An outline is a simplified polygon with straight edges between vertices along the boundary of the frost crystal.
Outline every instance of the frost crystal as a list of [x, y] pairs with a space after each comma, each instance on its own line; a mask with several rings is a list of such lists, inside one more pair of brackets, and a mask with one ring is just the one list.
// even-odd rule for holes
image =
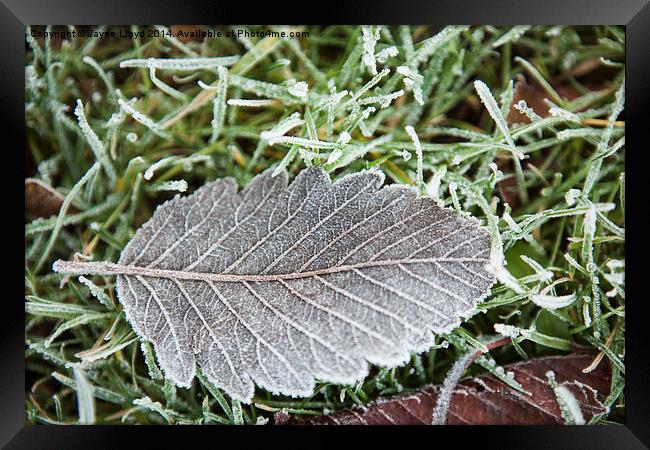
[[293, 79], [288, 81], [288, 92], [293, 95], [297, 97], [306, 97], [308, 93], [308, 84], [303, 81], [297, 82]]
[[275, 127], [270, 130], [261, 132], [260, 137], [261, 139], [270, 140], [278, 137], [283, 136], [292, 129], [300, 125], [304, 124], [304, 120], [300, 119], [300, 113], [295, 112], [278, 123]]
[[398, 55], [399, 53], [398, 49], [394, 46], [390, 46], [390, 47], [385, 48], [376, 54], [375, 57], [377, 61], [378, 62], [382, 64], [386, 62], [390, 57], [394, 57]]
[[378, 27], [366, 26], [362, 26], [362, 41], [363, 45], [362, 62], [368, 69], [371, 75], [376, 75], [377, 71], [375, 53], [375, 46], [380, 37], [380, 30]]
[[221, 66], [227, 66], [235, 63], [239, 60], [239, 56], [229, 56], [225, 57], [203, 58], [186, 58], [182, 59], [178, 58], [158, 59], [154, 58], [142, 59], [131, 59], [120, 62], [120, 68], [128, 68], [139, 67], [160, 69], [174, 71], [191, 71], [214, 68]]
[[576, 425], [584, 425], [586, 422], [579, 403], [573, 394], [564, 386], [560, 385], [554, 388], [554, 391], [563, 414], [567, 418]]
[[350, 134], [348, 132], [344, 131], [340, 134], [338, 141], [343, 144], [346, 144], [350, 142], [351, 138]]
[[275, 103], [275, 100], [271, 99], [228, 99], [227, 104], [232, 106], [249, 107], [261, 107], [270, 105]]
[[571, 189], [566, 192], [565, 196], [565, 200], [568, 206], [574, 206], [576, 202], [576, 200], [580, 197], [581, 193], [582, 192], [578, 189]]
[[189, 186], [185, 180], [171, 180], [167, 181], [158, 184], [158, 185], [154, 186], [154, 190], [161, 191], [172, 191], [185, 192]]
[[576, 298], [576, 294], [572, 294], [568, 295], [561, 296], [547, 295], [531, 295], [531, 299], [534, 303], [543, 308], [548, 309], [554, 309], [563, 308], [568, 306], [575, 302]]
[[409, 125], [404, 128], [408, 134], [413, 142], [416, 151], [417, 161], [417, 177], [416, 182], [418, 186], [422, 186], [423, 182], [423, 159], [422, 148], [418, 137], [413, 127]]
[[522, 331], [520, 328], [506, 324], [496, 323], [494, 326], [494, 330], [498, 333], [504, 336], [512, 338], [516, 338], [520, 336]]

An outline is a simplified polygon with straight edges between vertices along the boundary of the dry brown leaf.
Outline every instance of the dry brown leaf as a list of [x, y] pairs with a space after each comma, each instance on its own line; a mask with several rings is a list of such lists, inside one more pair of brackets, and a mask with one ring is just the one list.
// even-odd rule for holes
[[[505, 366], [506, 372], [512, 372], [516, 381], [520, 383], [530, 396], [517, 391], [490, 375], [464, 379], [454, 389], [447, 417], [447, 424], [495, 424], [504, 425], [559, 424], [565, 423], [553, 388], [548, 383], [547, 372], [553, 371], [557, 384], [567, 389], [575, 397], [586, 422], [595, 415], [606, 412], [603, 401], [610, 389], [611, 367], [607, 361], [603, 361], [594, 371], [586, 374], [581, 371], [593, 360], [594, 352], [582, 352], [564, 356], [544, 357]], [[292, 417], [285, 413], [277, 414], [275, 419], [277, 424], [338, 424], [345, 425], [362, 424], [373, 425], [402, 424], [431, 424], [433, 412], [441, 387], [429, 385], [416, 391], [376, 400], [363, 408], [355, 407], [326, 416]]]
[[25, 209], [27, 214], [34, 217], [47, 218], [57, 214], [61, 208], [64, 198], [61, 194], [42, 181], [34, 178], [27, 178], [25, 181]]
[[[527, 124], [531, 122], [527, 116], [521, 113], [513, 106], [522, 100], [526, 101], [527, 105], [535, 111], [540, 117], [548, 117], [549, 106], [544, 100], [552, 100], [548, 93], [536, 83], [528, 84], [522, 76], [514, 85], [513, 100], [507, 118], [508, 124]], [[569, 101], [578, 97], [579, 95], [575, 88], [567, 84], [554, 84], [553, 87], [560, 96]]]

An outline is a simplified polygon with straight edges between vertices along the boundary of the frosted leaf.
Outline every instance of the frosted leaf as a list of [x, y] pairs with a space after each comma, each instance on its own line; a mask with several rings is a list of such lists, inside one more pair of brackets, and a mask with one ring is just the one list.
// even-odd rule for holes
[[[494, 325], [494, 330], [498, 333], [504, 336], [512, 338], [516, 338], [522, 336], [526, 338], [530, 338], [534, 330], [530, 329], [524, 329], [514, 326], [503, 324], [498, 323]], [[490, 364], [494, 366], [496, 363], [491, 359]]]
[[292, 95], [299, 97], [303, 97], [307, 96], [308, 92], [308, 87], [307, 83], [303, 81], [297, 82], [293, 79], [288, 81], [288, 92]]
[[213, 118], [211, 122], [212, 128], [212, 133], [210, 142], [213, 143], [217, 140], [223, 128], [226, 112], [226, 100], [228, 85], [228, 72], [226, 68], [222, 66], [218, 66], [218, 78], [216, 94], [213, 100]]
[[75, 382], [77, 401], [77, 405], [79, 413], [79, 418], [78, 423], [83, 425], [94, 424], [95, 420], [95, 404], [94, 387], [91, 385], [83, 371], [76, 367], [73, 367], [73, 374]]
[[435, 172], [428, 183], [426, 187], [428, 195], [432, 197], [435, 200], [440, 200], [439, 195], [439, 191], [442, 179], [446, 173], [446, 166], [443, 166], [442, 168]]
[[165, 181], [153, 186], [153, 190], [158, 191], [172, 191], [185, 192], [189, 186], [185, 180], [171, 180], [169, 181]]
[[510, 325], [506, 324], [496, 323], [494, 326], [494, 330], [498, 333], [504, 336], [512, 338], [518, 338], [521, 334], [521, 329], [517, 327]]
[[366, 26], [361, 26], [362, 34], [362, 49], [363, 47], [362, 60], [363, 64], [367, 67], [371, 75], [376, 75], [377, 71], [375, 55], [375, 47], [377, 42], [380, 38], [380, 30], [378, 27]]
[[606, 266], [611, 269], [624, 268], [625, 266], [625, 262], [626, 261], [622, 260], [610, 259], [612, 260], [607, 261]]
[[357, 103], [360, 105], [364, 105], [368, 104], [375, 103], [379, 104], [382, 109], [388, 107], [394, 99], [401, 97], [404, 93], [403, 89], [384, 95], [379, 95], [368, 97], [362, 99]]
[[398, 55], [399, 54], [399, 50], [394, 46], [390, 46], [380, 51], [375, 55], [376, 61], [382, 64], [386, 62], [390, 57], [394, 57]]
[[84, 284], [90, 291], [93, 296], [109, 310], [116, 310], [112, 300], [107, 296], [101, 288], [97, 286], [89, 280], [82, 276], [81, 275], [78, 279], [80, 283]]
[[576, 294], [571, 294], [562, 296], [546, 295], [539, 295], [531, 295], [531, 299], [534, 303], [543, 308], [548, 309], [557, 309], [569, 306], [576, 301]]
[[344, 131], [339, 135], [338, 142], [339, 142], [343, 144], [346, 144], [350, 142], [351, 138], [350, 134], [348, 132]]
[[150, 118], [144, 114], [138, 111], [132, 106], [132, 102], [127, 102], [120, 98], [118, 98], [118, 102], [123, 111], [133, 117], [133, 119], [149, 128], [153, 133], [162, 138], [166, 139], [170, 138], [169, 134], [164, 131], [163, 127], [155, 122]]
[[496, 261], [490, 261], [485, 267], [487, 271], [495, 276], [499, 282], [500, 282], [505, 286], [513, 290], [515, 293], [520, 294], [524, 292], [524, 290], [519, 283], [500, 262], [495, 260]]
[[580, 197], [581, 193], [582, 192], [578, 189], [570, 189], [566, 192], [565, 196], [565, 200], [568, 206], [574, 206], [576, 202], [576, 200]]
[[423, 76], [406, 66], [400, 66], [395, 70], [404, 77], [403, 81], [406, 87], [412, 91], [415, 99], [418, 104], [422, 106], [424, 103], [422, 87], [422, 84], [424, 80]]
[[524, 159], [525, 155], [517, 149], [509, 131], [506, 119], [505, 118], [492, 94], [486, 84], [480, 80], [475, 80], [474, 85], [475, 89], [485, 107], [504, 137], [513, 154], [520, 159]]
[[96, 158], [101, 164], [106, 173], [113, 182], [115, 181], [117, 176], [115, 170], [108, 157], [107, 151], [104, 145], [90, 126], [85, 116], [83, 104], [80, 99], [77, 99], [76, 106], [74, 113], [77, 117], [79, 121], [79, 125]]
[[331, 164], [335, 162], [341, 155], [342, 157], [342, 151], [339, 149], [335, 149], [330, 155], [327, 160], [326, 164]]
[[300, 117], [300, 115], [297, 111], [279, 122], [275, 127], [270, 130], [261, 132], [259, 137], [262, 139], [269, 140], [273, 138], [283, 136], [289, 131], [297, 126], [304, 124], [304, 121]]
[[432, 425], [444, 425], [447, 419], [447, 415], [455, 388], [470, 362], [472, 358], [476, 357], [475, 352], [469, 352], [455, 362], [447, 374], [444, 380], [434, 409], [432, 415]]
[[[544, 268], [538, 263], [525, 255], [521, 255], [520, 258], [534, 270], [539, 280], [547, 282], [553, 280], [553, 272], [549, 271]], [[505, 217], [505, 212], [504, 215]], [[508, 216], [509, 218], [509, 213]]]
[[559, 386], [554, 389], [561, 407], [563, 413], [565, 412], [564, 408], [566, 408], [566, 412], [571, 416], [573, 422], [577, 425], [583, 425], [586, 423], [580, 407], [579, 403], [571, 391], [564, 386]]
[[554, 117], [562, 118], [570, 122], [581, 123], [580, 117], [573, 113], [557, 106], [552, 104], [553, 103], [545, 99], [547, 104], [550, 106], [549, 110], [549, 114]]
[[173, 71], [192, 71], [204, 69], [209, 69], [224, 66], [228, 66], [235, 63], [239, 60], [239, 56], [227, 56], [225, 57], [197, 58], [161, 58], [133, 59], [125, 60], [120, 62], [120, 68], [133, 68], [137, 67], [152, 68]]
[[410, 360], [411, 354], [434, 346], [434, 333], [448, 332], [460, 324], [460, 318], [472, 314], [495, 280], [484, 268], [490, 254], [490, 234], [474, 219], [467, 219], [425, 197], [419, 197], [414, 189], [400, 184], [380, 188], [384, 179], [380, 171], [364, 171], [346, 176], [332, 183], [322, 168], [316, 167], [301, 171], [289, 187], [285, 170], [273, 177], [270, 169], [254, 178], [240, 193], [234, 180], [228, 177], [208, 184], [186, 197], [178, 196], [160, 206], [149, 221], [140, 228], [121, 254], [118, 263], [56, 261], [54, 271], [73, 274], [117, 275], [116, 292], [134, 332], [153, 344], [159, 363], [166, 376], [180, 386], [189, 387], [198, 364], [208, 380], [235, 399], [250, 403], [255, 384], [272, 392], [295, 396], [311, 396], [316, 380], [351, 385], [368, 375], [368, 362], [382, 366], [397, 366]]
[[[150, 63], [149, 68], [149, 75], [152, 82], [156, 86], [164, 92], [171, 96], [180, 100], [186, 100], [187, 96], [181, 92], [168, 85], [159, 79], [156, 75], [156, 69], [154, 65]], [[153, 61], [153, 58], [149, 58], [149, 60]]]
[[457, 37], [462, 32], [470, 28], [468, 26], [447, 26], [437, 34], [421, 42], [421, 45], [413, 54], [407, 62], [410, 64], [417, 65], [426, 60], [438, 50]]
[[228, 99], [227, 104], [231, 106], [250, 107], [261, 107], [271, 105], [277, 102], [272, 99]]
[[418, 137], [414, 129], [411, 125], [408, 125], [404, 128], [411, 139], [414, 145], [416, 151], [417, 161], [417, 178], [416, 182], [418, 186], [421, 186], [423, 182], [423, 168], [422, 161], [423, 157], [422, 152], [422, 148]]
[[256, 425], [267, 425], [269, 421], [269, 419], [262, 416], [258, 416], [256, 420], [255, 426]]
[[516, 41], [529, 30], [531, 26], [526, 25], [524, 26], [515, 26], [505, 33], [492, 44], [492, 48], [497, 48], [507, 43], [511, 42]]

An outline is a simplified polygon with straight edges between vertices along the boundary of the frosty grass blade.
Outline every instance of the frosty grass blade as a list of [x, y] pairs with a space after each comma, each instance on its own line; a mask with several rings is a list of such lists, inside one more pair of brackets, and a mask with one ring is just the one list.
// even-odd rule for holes
[[118, 263], [57, 261], [52, 268], [62, 273], [117, 275], [117, 295], [134, 330], [153, 345], [164, 374], [180, 386], [190, 386], [198, 364], [206, 378], [234, 398], [250, 404], [255, 384], [276, 394], [311, 396], [316, 380], [351, 385], [368, 374], [368, 362], [383, 366], [398, 366], [408, 361], [412, 353], [424, 351], [434, 345], [433, 333], [448, 332], [476, 310], [477, 303], [486, 296], [495, 278], [484, 269], [490, 254], [490, 234], [474, 218], [466, 218], [401, 184], [382, 187], [383, 173], [372, 170], [345, 176], [332, 183], [323, 168], [304, 169], [288, 187], [285, 170], [272, 177], [272, 168], [257, 176], [239, 193], [234, 179], [226, 178], [207, 184], [187, 197], [178, 196], [158, 207], [151, 219], [141, 227], [122, 252]]

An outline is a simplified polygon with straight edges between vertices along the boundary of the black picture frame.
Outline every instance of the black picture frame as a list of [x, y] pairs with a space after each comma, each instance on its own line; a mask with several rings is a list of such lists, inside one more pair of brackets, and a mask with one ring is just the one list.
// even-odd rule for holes
[[[0, 53], [3, 101], [1, 107], [5, 164], [16, 164], [16, 170], [9, 170], [16, 178], [5, 183], [4, 197], [17, 198], [12, 188], [21, 182], [22, 152], [24, 148], [24, 84], [25, 26], [38, 24], [231, 23], [260, 23], [295, 24], [318, 23], [371, 24], [483, 24], [504, 25], [527, 24], [564, 24], [579, 25], [612, 24], [626, 26], [626, 127], [628, 153], [626, 161], [627, 195], [632, 205], [643, 204], [643, 155], [648, 152], [643, 112], [648, 110], [650, 95], [650, 6], [647, 0], [545, 0], [501, 0], [464, 1], [458, 0], [325, 2], [323, 11], [316, 11], [308, 2], [268, 2], [252, 5], [248, 2], [147, 0], [117, 0], [98, 2], [71, 0], [0, 0]], [[420, 427], [409, 427], [409, 446], [414, 433], [425, 439], [425, 446], [444, 441], [442, 436], [460, 443], [473, 439], [482, 447], [506, 448], [635, 449], [650, 446], [650, 408], [648, 327], [643, 325], [647, 301], [642, 294], [644, 261], [642, 209], [634, 206], [627, 209], [626, 232], [632, 245], [626, 247], [628, 304], [626, 318], [627, 343], [626, 372], [626, 424], [618, 426]], [[121, 448], [146, 438], [147, 447], [176, 441], [182, 445], [203, 445], [209, 433], [236, 433], [245, 443], [252, 430], [232, 427], [154, 427], [102, 426], [25, 426], [24, 304], [13, 293], [20, 283], [18, 241], [13, 249], [5, 242], [3, 250], [4, 261], [15, 261], [3, 269], [6, 289], [1, 297], [8, 315], [2, 322], [0, 344], [3, 366], [0, 375], [0, 444], [10, 448]], [[332, 435], [356, 433], [364, 440], [371, 437], [383, 439], [396, 431], [386, 427], [338, 427], [334, 434], [317, 427], [256, 427], [254, 434], [276, 435], [300, 445], [296, 433], [313, 433], [326, 440]], [[5, 238], [19, 235], [19, 217], [5, 200], [7, 210]]]

